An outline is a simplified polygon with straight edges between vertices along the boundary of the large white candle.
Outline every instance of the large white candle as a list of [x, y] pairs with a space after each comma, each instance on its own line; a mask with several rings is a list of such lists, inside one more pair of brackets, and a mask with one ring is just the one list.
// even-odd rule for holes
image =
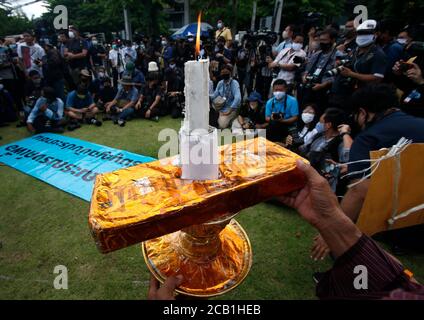
[[185, 63], [185, 110], [184, 129], [190, 132], [196, 129], [208, 130], [209, 126], [209, 59], [201, 59], [197, 61], [189, 61]]

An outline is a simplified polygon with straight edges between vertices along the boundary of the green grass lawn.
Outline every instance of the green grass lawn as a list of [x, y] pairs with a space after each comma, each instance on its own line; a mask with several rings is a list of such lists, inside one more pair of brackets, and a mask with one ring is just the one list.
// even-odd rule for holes
[[[0, 299], [145, 299], [150, 276], [141, 253], [140, 244], [104, 255], [98, 252], [89, 231], [88, 220], [89, 203], [6, 166], [0, 165]], [[313, 272], [326, 270], [330, 265], [330, 261], [314, 262], [309, 257], [311, 242], [316, 232], [292, 210], [263, 203], [242, 211], [236, 218], [248, 233], [253, 247], [253, 266], [246, 280], [237, 288], [219, 299], [315, 299], [314, 286], [311, 276]], [[157, 141], [158, 132], [164, 127], [179, 129], [180, 121], [166, 117], [158, 123], [142, 120], [130, 121], [123, 129], [108, 122], [99, 128], [88, 126], [65, 134], [69, 136], [149, 156], [156, 157], [161, 143]], [[57, 290], [52, 287], [55, 275], [53, 271], [56, 265], [65, 265], [69, 270], [69, 290]], [[414, 271], [419, 280], [424, 280], [424, 255], [409, 255], [400, 257], [407, 267]], [[1, 145], [30, 136], [24, 128], [11, 127], [0, 128]]]

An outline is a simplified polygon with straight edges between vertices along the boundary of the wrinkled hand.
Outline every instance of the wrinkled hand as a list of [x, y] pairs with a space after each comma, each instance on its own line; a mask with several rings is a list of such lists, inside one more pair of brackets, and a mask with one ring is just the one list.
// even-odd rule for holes
[[319, 233], [314, 239], [313, 245], [311, 251], [311, 258], [316, 261], [319, 260], [323, 260], [330, 252], [330, 250], [325, 241]]
[[161, 287], [158, 280], [152, 275], [151, 276], [148, 294], [148, 300], [175, 300], [174, 292], [177, 287], [182, 283], [183, 279], [181, 275], [175, 277], [173, 276], [166, 279], [165, 283]]
[[411, 80], [417, 84], [419, 84], [419, 85], [424, 83], [424, 78], [423, 80], [422, 72], [420, 68], [417, 64], [413, 63], [412, 62], [412, 67], [406, 72], [406, 76]]
[[318, 228], [323, 219], [337, 214], [340, 209], [336, 195], [332, 191], [326, 179], [319, 175], [318, 172], [309, 165], [304, 163], [302, 160], [296, 160], [297, 168], [305, 174], [307, 180], [306, 184], [302, 189], [286, 195], [277, 198], [284, 204], [297, 210], [302, 217], [312, 225]]

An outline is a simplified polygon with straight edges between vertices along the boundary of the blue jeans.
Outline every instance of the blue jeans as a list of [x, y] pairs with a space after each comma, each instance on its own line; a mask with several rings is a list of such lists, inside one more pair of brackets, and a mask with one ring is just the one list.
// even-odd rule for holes
[[119, 112], [118, 119], [121, 120], [126, 120], [130, 117], [135, 113], [135, 109], [131, 107], [129, 108], [128, 108], [124, 110], [120, 113]]

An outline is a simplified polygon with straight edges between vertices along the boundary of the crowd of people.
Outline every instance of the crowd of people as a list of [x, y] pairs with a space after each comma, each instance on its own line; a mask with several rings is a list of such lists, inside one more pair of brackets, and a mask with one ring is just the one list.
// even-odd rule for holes
[[[369, 152], [394, 145], [402, 136], [416, 143], [424, 143], [424, 78], [422, 72], [424, 65], [424, 46], [414, 25], [398, 28], [392, 21], [367, 20], [356, 27], [352, 18], [342, 28], [335, 24], [322, 27], [312, 26], [306, 30], [300, 26], [288, 25], [282, 33], [282, 41], [278, 42], [275, 34], [247, 34], [237, 41], [233, 40], [231, 30], [220, 20], [214, 36], [202, 39], [200, 56], [210, 59], [210, 125], [223, 129], [230, 128], [234, 135], [242, 135], [248, 130], [265, 129], [267, 138], [288, 148], [308, 159], [313, 167], [328, 181], [334, 193], [342, 198], [341, 209], [353, 222], [357, 220], [369, 186], [369, 163], [356, 161], [369, 159]], [[101, 126], [103, 121], [111, 120], [119, 126], [125, 126], [126, 122], [137, 117], [158, 121], [162, 116], [170, 115], [174, 118], [184, 117], [184, 62], [197, 59], [195, 48], [195, 35], [189, 34], [184, 38], [176, 40], [163, 36], [159, 38], [143, 37], [137, 42], [116, 40], [109, 45], [99, 43], [96, 37], [84, 38], [75, 26], [70, 26], [69, 30], [59, 33], [57, 45], [38, 43], [32, 31], [25, 32], [22, 39], [0, 41], [0, 126], [17, 120], [31, 132], [60, 132], [77, 129], [83, 124]], [[331, 251], [324, 236], [319, 235], [315, 238], [312, 255], [316, 259], [321, 259]], [[397, 236], [393, 249], [402, 247]], [[349, 172], [350, 179], [340, 179]]]

